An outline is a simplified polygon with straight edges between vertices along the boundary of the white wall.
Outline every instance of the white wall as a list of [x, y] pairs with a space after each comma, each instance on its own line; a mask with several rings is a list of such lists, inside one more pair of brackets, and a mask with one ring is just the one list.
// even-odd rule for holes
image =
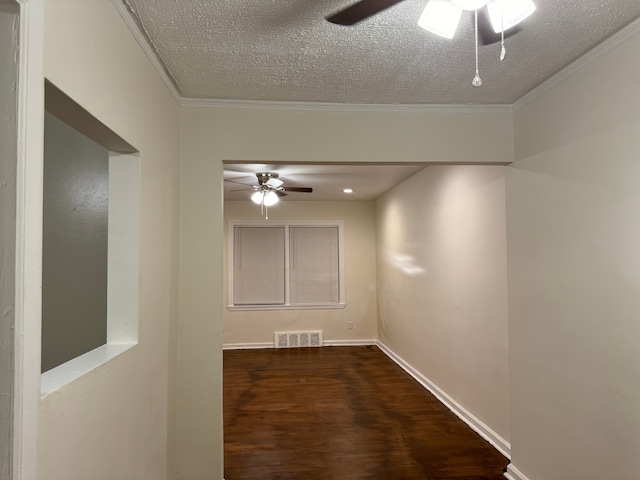
[[171, 431], [170, 368], [177, 361], [174, 347], [177, 306], [177, 223], [179, 136], [179, 109], [124, 24], [110, 0], [46, 0], [44, 70], [48, 79], [111, 129], [140, 151], [141, 171], [141, 231], [139, 344], [121, 356], [42, 399], [40, 407], [38, 468], [39, 478], [64, 480], [163, 479], [168, 477], [168, 465], [172, 460]]
[[222, 295], [223, 239], [222, 161], [351, 162], [510, 162], [513, 155], [511, 110], [502, 108], [455, 109], [391, 109], [376, 111], [346, 109], [241, 107], [212, 106], [184, 108], [182, 112], [181, 148], [181, 251], [180, 344], [178, 403], [178, 462], [185, 479], [210, 478], [222, 469], [222, 414], [221, 377], [222, 317], [226, 302]]
[[384, 344], [496, 434], [508, 448], [509, 432], [509, 408], [506, 237], [504, 186], [504, 166], [430, 166], [395, 187], [376, 201], [377, 212], [379, 337]]
[[512, 465], [532, 480], [640, 478], [640, 347], [640, 294], [640, 224], [638, 220], [640, 204], [640, 98], [637, 80], [640, 76], [640, 35], [637, 23], [624, 42], [515, 109], [516, 162], [508, 169], [507, 184], [510, 344], [511, 359]]
[[[269, 221], [308, 220], [344, 220], [344, 244], [346, 307], [341, 309], [252, 311], [230, 311], [225, 308], [223, 316], [224, 328], [223, 344], [273, 343], [273, 332], [280, 331], [323, 330], [323, 340], [371, 340], [377, 337], [375, 242], [375, 215], [373, 202], [367, 201], [322, 202], [306, 201], [289, 201], [285, 199], [269, 210]], [[227, 246], [228, 234], [227, 229], [229, 220], [260, 220], [260, 207], [249, 201], [226, 201], [225, 206], [225, 250], [223, 299], [227, 299]], [[348, 321], [353, 321], [353, 329], [348, 329]]]

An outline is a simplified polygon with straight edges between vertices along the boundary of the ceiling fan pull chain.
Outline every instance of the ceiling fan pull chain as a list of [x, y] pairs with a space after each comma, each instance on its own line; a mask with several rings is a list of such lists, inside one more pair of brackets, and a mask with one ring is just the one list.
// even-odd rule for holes
[[504, 41], [504, 0], [500, 0], [501, 14], [501, 46], [500, 61], [504, 60], [506, 56], [506, 51]]
[[264, 190], [262, 190], [262, 194], [261, 211], [261, 215], [266, 219], [264, 220], [268, 220], [268, 206], [265, 202], [267, 192]]
[[482, 85], [482, 81], [479, 75], [478, 60], [478, 13], [477, 9], [474, 11], [475, 15], [475, 57], [476, 67], [475, 76], [471, 84], [475, 87], [479, 87]]

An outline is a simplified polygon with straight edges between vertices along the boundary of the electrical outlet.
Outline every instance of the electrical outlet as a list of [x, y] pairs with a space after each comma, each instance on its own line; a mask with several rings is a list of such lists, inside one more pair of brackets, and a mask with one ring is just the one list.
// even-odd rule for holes
[[352, 330], [353, 328], [353, 321], [348, 321], [348, 329]]

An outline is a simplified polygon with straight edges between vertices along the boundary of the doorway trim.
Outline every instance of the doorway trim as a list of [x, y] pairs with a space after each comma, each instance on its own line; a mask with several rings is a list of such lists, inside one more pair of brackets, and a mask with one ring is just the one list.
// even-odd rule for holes
[[19, 6], [17, 97], [16, 217], [15, 322], [13, 395], [12, 456], [12, 480], [37, 480], [37, 443], [40, 388], [41, 284], [42, 244], [42, 201], [44, 86], [43, 59], [44, 51], [44, 0], [9, 0]]

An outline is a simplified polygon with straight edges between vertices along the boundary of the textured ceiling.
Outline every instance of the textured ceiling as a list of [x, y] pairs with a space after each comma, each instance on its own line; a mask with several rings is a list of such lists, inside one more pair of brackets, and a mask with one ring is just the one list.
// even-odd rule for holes
[[416, 23], [426, 0], [406, 0], [375, 16], [352, 27], [336, 26], [323, 19], [355, 1], [349, 0], [220, 0], [124, 0], [173, 79], [183, 97], [244, 100], [384, 104], [511, 104], [565, 66], [640, 16], [640, 0], [534, 0], [538, 8], [507, 40], [507, 59], [499, 63], [499, 43], [480, 47], [480, 71], [484, 84], [480, 89], [471, 86], [474, 70], [473, 15], [466, 11], [454, 40], [442, 39], [419, 28]]
[[[511, 104], [566, 66], [640, 16], [640, 0], [535, 0], [538, 10], [514, 30], [506, 41], [507, 59], [499, 62], [500, 44], [495, 43], [479, 47], [480, 72], [484, 83], [479, 89], [471, 86], [474, 70], [473, 14], [465, 12], [454, 40], [442, 39], [419, 28], [416, 23], [427, 0], [407, 0], [353, 27], [338, 26], [325, 21], [325, 17], [351, 4], [357, 0], [122, 0], [172, 79], [182, 97], [201, 99], [308, 102], [323, 102], [349, 104]], [[279, 172], [287, 187], [313, 187], [314, 193], [290, 193], [286, 200], [367, 200], [375, 198], [425, 166], [421, 165], [360, 165], [226, 164], [225, 169], [225, 200], [248, 200], [259, 171]], [[350, 196], [341, 192], [346, 186], [355, 189]]]

